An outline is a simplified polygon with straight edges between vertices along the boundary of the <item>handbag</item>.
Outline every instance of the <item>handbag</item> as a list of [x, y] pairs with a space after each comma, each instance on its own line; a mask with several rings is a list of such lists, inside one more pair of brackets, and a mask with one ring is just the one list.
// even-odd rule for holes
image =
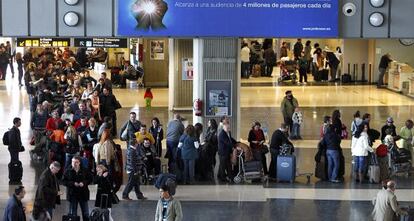
[[262, 154], [266, 154], [269, 153], [269, 147], [267, 145], [263, 144], [262, 146], [261, 144], [260, 150]]
[[122, 131], [121, 137], [120, 137], [122, 141], [127, 141], [128, 137], [128, 130], [130, 122], [128, 121], [127, 125], [123, 132]]

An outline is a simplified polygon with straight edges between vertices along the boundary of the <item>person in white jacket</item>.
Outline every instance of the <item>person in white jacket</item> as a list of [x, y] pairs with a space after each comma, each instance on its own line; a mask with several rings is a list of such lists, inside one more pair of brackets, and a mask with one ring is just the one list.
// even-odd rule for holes
[[351, 151], [353, 156], [354, 156], [354, 170], [355, 178], [356, 182], [362, 182], [363, 180], [366, 163], [366, 159], [368, 155], [368, 152], [373, 152], [372, 148], [369, 144], [369, 138], [367, 133], [369, 129], [369, 128], [368, 124], [364, 123], [362, 123], [358, 128], [358, 129], [354, 136], [356, 138], [355, 142], [352, 143]]

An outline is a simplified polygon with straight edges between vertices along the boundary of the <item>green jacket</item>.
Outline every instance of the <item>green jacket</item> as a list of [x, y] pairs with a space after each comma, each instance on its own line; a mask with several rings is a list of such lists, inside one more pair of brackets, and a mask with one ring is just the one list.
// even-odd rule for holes
[[401, 144], [400, 148], [405, 148], [410, 150], [411, 152], [412, 142], [413, 135], [412, 133], [412, 129], [409, 129], [405, 126], [401, 128], [399, 136], [401, 137]]
[[282, 102], [281, 105], [281, 111], [282, 113], [284, 118], [287, 118], [291, 119], [296, 107], [298, 107], [298, 102], [296, 98], [294, 97], [292, 97], [292, 102], [290, 101], [285, 97]]
[[[181, 221], [183, 218], [182, 210], [180, 202], [171, 197], [171, 199], [168, 205], [166, 215], [166, 221]], [[162, 199], [160, 199], [157, 204], [157, 207], [155, 215], [155, 221], [161, 221], [163, 220], [163, 216], [162, 212], [163, 210], [163, 206]]]

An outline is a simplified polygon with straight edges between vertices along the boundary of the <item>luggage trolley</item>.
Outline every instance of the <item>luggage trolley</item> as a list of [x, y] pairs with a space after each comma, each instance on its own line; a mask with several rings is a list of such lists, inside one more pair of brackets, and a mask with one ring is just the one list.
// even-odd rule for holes
[[237, 184], [241, 183], [242, 181], [245, 182], [249, 180], [261, 179], [264, 183], [264, 178], [262, 170], [262, 166], [261, 161], [251, 161], [245, 162], [245, 161], [243, 157], [244, 151], [241, 149], [237, 157], [238, 157], [239, 173], [234, 177], [233, 181]]

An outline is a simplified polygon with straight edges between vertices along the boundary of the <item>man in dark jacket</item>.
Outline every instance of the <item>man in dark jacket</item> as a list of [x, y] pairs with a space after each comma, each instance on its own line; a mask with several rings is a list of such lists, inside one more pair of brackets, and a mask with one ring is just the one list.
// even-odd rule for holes
[[233, 178], [232, 170], [231, 165], [230, 156], [236, 143], [236, 142], [232, 137], [230, 131], [230, 124], [223, 124], [223, 129], [220, 133], [218, 139], [218, 153], [220, 162], [219, 166], [218, 177], [222, 182], [228, 181], [228, 178], [231, 181]]
[[139, 145], [137, 145], [136, 140], [137, 139], [132, 139], [129, 146], [128, 146], [126, 155], [126, 166], [125, 164], [126, 171], [128, 175], [128, 181], [126, 185], [122, 195], [122, 199], [130, 201], [131, 200], [133, 200], [128, 196], [130, 192], [134, 189], [137, 197], [139, 199], [145, 199], [147, 198], [143, 196], [143, 194], [140, 190], [140, 180], [139, 182], [140, 171], [143, 164], [143, 158], [145, 157], [143, 152]]
[[90, 193], [88, 187], [88, 186], [92, 181], [92, 177], [90, 173], [81, 166], [81, 159], [78, 155], [72, 158], [71, 164], [72, 162], [72, 167], [66, 170], [63, 176], [63, 183], [67, 189], [67, 199], [70, 203], [69, 208], [69, 214], [73, 215], [77, 215], [77, 208], [79, 203], [82, 211], [82, 219], [85, 221], [89, 221], [89, 213], [88, 202], [90, 197]]
[[303, 43], [302, 45], [301, 40], [300, 38], [296, 40], [298, 41], [295, 43], [293, 53], [294, 51], [294, 56], [295, 60], [298, 60], [301, 56], [301, 54], [303, 50]]
[[104, 87], [103, 92], [99, 99], [100, 99], [100, 113], [102, 118], [107, 117], [111, 117], [113, 126], [111, 132], [113, 136], [116, 136], [117, 134], [116, 130], [117, 126], [116, 121], [117, 120], [116, 115], [116, 109], [121, 108], [117, 105], [119, 104], [117, 100], [114, 95], [110, 93], [110, 88], [106, 87]]
[[393, 123], [393, 119], [392, 117], [388, 117], [386, 123], [381, 129], [381, 141], [384, 141], [385, 136], [387, 135], [386, 133], [387, 129], [391, 130], [391, 134], [393, 137], [397, 136], [396, 132], [396, 128], [394, 124]]
[[379, 65], [379, 74], [377, 83], [377, 87], [382, 87], [383, 83], [383, 79], [386, 71], [389, 66], [389, 63], [392, 61], [391, 56], [388, 52], [387, 54], [383, 55], [381, 58]]
[[[124, 124], [120, 130], [120, 139], [127, 142], [127, 146], [131, 139], [133, 139], [135, 133], [139, 131], [141, 126], [141, 122], [140, 121], [136, 119], [136, 113], [134, 112], [130, 112], [129, 116], [129, 120], [126, 122]], [[126, 138], [121, 135], [123, 134], [125, 130], [127, 130], [126, 134]]]
[[21, 125], [21, 119], [16, 117], [16, 118], [13, 119], [13, 127], [10, 129], [8, 138], [9, 142], [8, 149], [10, 153], [11, 161], [9, 162], [15, 162], [19, 161], [19, 152], [25, 149], [24, 148], [22, 145], [20, 132], [19, 128]]
[[265, 72], [267, 77], [271, 77], [273, 70], [274, 65], [275, 67], [276, 61], [276, 54], [270, 44], [269, 46], [264, 52], [264, 57], [266, 64], [266, 72]]
[[51, 217], [53, 216], [53, 210], [56, 204], [60, 204], [60, 196], [63, 193], [59, 191], [59, 184], [56, 175], [60, 170], [61, 168], [60, 162], [55, 161], [50, 164], [49, 168], [45, 169], [40, 176], [34, 202], [34, 206], [39, 208], [46, 209]]
[[269, 168], [269, 176], [272, 178], [276, 178], [276, 163], [277, 155], [278, 157], [280, 151], [280, 147], [284, 144], [287, 144], [293, 146], [291, 142], [289, 141], [287, 133], [287, 125], [284, 123], [282, 123], [280, 128], [279, 128], [273, 132], [270, 143], [271, 161]]
[[24, 197], [26, 192], [23, 186], [17, 186], [14, 193], [9, 199], [7, 202], [4, 213], [3, 220], [4, 221], [26, 221], [25, 210], [21, 201]]

